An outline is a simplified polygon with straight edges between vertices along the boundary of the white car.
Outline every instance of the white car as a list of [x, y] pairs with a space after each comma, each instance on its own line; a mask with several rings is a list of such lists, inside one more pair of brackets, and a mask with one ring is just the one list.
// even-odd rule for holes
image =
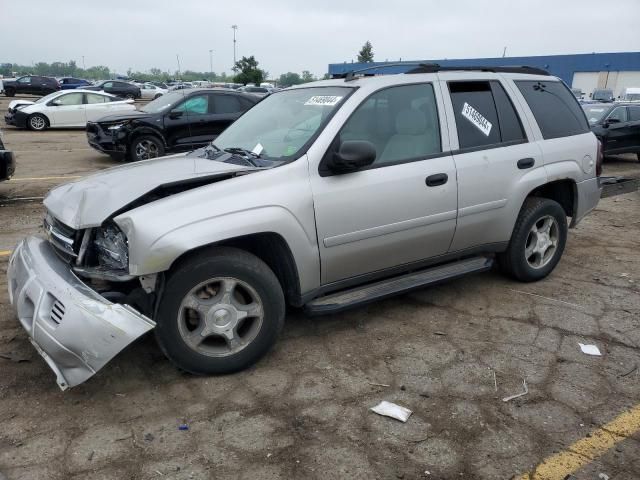
[[150, 100], [155, 99], [167, 93], [168, 90], [159, 87], [150, 83], [146, 83], [140, 86], [141, 94], [141, 98]]
[[33, 102], [25, 100], [15, 100], [9, 103], [8, 113], [4, 116], [6, 123], [21, 128], [27, 128], [40, 131], [50, 127], [86, 127], [87, 122], [97, 120], [107, 115], [135, 110], [134, 100], [120, 98], [107, 93], [87, 90], [74, 89], [55, 92]]

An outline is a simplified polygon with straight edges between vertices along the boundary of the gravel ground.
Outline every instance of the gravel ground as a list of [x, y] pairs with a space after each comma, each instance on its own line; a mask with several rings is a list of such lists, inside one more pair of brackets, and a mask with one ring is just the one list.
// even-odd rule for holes
[[[553, 453], [561, 451], [640, 401], [640, 193], [604, 199], [596, 210], [571, 232], [563, 260], [549, 279], [533, 284], [518, 284], [493, 271], [407, 294], [342, 314], [310, 319], [298, 311], [288, 312], [284, 333], [276, 348], [255, 367], [235, 375], [209, 378], [186, 375], [172, 367], [156, 346], [152, 334], [134, 343], [87, 383], [63, 393], [57, 389], [52, 373], [30, 344], [9, 304], [5, 276], [7, 257], [0, 257], [0, 471], [10, 479], [324, 479], [361, 478], [507, 479], [529, 470]], [[10, 249], [23, 236], [38, 232], [43, 213], [39, 201], [15, 201], [17, 197], [39, 197], [56, 184], [80, 175], [115, 164], [112, 160], [88, 148], [82, 131], [65, 130], [34, 133], [3, 126], [6, 144], [18, 154], [16, 179], [0, 184], [0, 251]], [[610, 479], [640, 479], [640, 434], [635, 433], [573, 475], [579, 480], [598, 479], [602, 472]], [[394, 401], [414, 411], [406, 425], [374, 414], [368, 409], [382, 400]], [[605, 174], [640, 175], [640, 164], [633, 158], [615, 158], [605, 163]], [[590, 357], [580, 352], [578, 342], [598, 345], [604, 356]], [[501, 398], [520, 392], [525, 378], [530, 393], [507, 403]], [[0, 113], [6, 110], [7, 98], [0, 99]]]

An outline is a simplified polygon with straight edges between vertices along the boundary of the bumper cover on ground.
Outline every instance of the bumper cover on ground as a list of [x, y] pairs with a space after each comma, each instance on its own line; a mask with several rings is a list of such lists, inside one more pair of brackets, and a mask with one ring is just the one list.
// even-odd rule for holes
[[11, 257], [7, 271], [10, 301], [17, 311], [18, 318], [37, 350], [56, 374], [58, 384], [62, 390], [84, 382], [99, 370], [124, 348], [134, 340], [155, 327], [155, 323], [129, 306], [111, 303], [87, 286], [71, 272], [70, 267], [56, 255], [49, 243], [37, 237], [28, 237], [17, 246]]

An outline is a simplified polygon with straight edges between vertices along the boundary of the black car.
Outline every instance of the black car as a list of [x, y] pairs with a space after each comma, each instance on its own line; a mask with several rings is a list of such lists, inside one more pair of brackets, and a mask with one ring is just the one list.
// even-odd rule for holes
[[94, 85], [88, 80], [71, 77], [64, 77], [59, 79], [59, 83], [62, 90], [71, 89], [75, 89], [88, 87]]
[[3, 83], [5, 95], [8, 97], [12, 97], [16, 94], [31, 94], [40, 96], [49, 94], [54, 92], [60, 90], [60, 86], [57, 80], [53, 78], [41, 76], [30, 75], [28, 76], [24, 76], [12, 81], [4, 80]]
[[83, 87], [86, 90], [101, 91], [121, 97], [132, 99], [137, 99], [141, 97], [141, 91], [139, 87], [127, 82], [115, 80], [107, 80], [99, 83], [93, 86]]
[[205, 145], [213, 140], [242, 114], [260, 100], [256, 96], [223, 89], [191, 89], [170, 92], [150, 102], [139, 110], [105, 117], [96, 122], [87, 122], [87, 139], [92, 147], [117, 159], [126, 159], [134, 161], [158, 157], [164, 154], [191, 150]]
[[7, 180], [11, 178], [14, 173], [15, 169], [15, 158], [13, 152], [6, 150], [5, 146], [4, 146], [2, 137], [2, 133], [0, 130], [0, 181]]
[[602, 103], [582, 105], [592, 130], [602, 143], [604, 154], [613, 154], [636, 153], [640, 162], [640, 104], [635, 103], [619, 103], [609, 104]]

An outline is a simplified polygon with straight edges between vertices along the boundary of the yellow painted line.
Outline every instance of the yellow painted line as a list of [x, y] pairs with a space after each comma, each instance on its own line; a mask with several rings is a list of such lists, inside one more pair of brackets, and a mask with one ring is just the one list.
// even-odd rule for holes
[[50, 180], [69, 179], [82, 178], [82, 176], [52, 176], [50, 177], [44, 177], [22, 178], [13, 178], [10, 180], [11, 182], [20, 181], [33, 181], [46, 180]]
[[562, 480], [574, 473], [597, 458], [622, 441], [640, 430], [640, 405], [637, 405], [630, 410], [623, 413], [607, 424], [592, 432], [590, 436], [577, 441], [565, 450], [547, 458], [530, 473], [520, 476], [515, 480]]
[[11, 255], [12, 251], [10, 250], [0, 250], [0, 257], [2, 257]]

